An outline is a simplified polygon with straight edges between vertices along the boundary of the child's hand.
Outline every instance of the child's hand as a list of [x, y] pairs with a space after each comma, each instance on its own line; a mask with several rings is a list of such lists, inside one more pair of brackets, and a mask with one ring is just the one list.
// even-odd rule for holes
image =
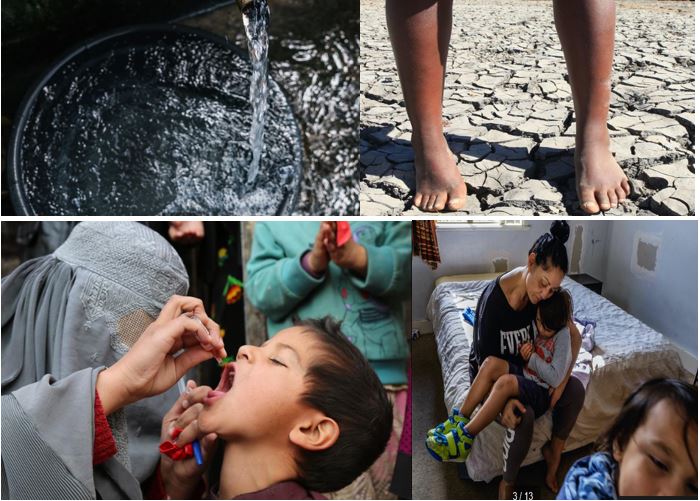
[[527, 362], [530, 358], [533, 352], [533, 346], [531, 342], [527, 342], [529, 343], [525, 343], [520, 346], [520, 353], [522, 358]]
[[[194, 491], [198, 486], [202, 475], [206, 468], [215, 448], [217, 436], [214, 432], [204, 436], [198, 429], [198, 418], [203, 407], [202, 403], [211, 389], [207, 386], [201, 386], [197, 387], [193, 380], [187, 382], [187, 391], [180, 396], [174, 405], [163, 418], [161, 434], [161, 441], [172, 440], [179, 448], [199, 438], [204, 463], [201, 467], [197, 465], [194, 457], [183, 460], [176, 461], [164, 454], [161, 455], [160, 470], [166, 492], [170, 499], [195, 499], [198, 494]], [[173, 437], [175, 428], [183, 431], [176, 438]]]
[[[107, 415], [124, 406], [144, 398], [162, 393], [174, 385], [188, 370], [202, 362], [215, 357], [223, 358], [227, 355], [220, 334], [220, 327], [207, 316], [202, 301], [196, 298], [181, 296], [173, 296], [163, 308], [157, 319], [147, 328], [127, 354], [115, 364], [99, 374], [97, 381], [97, 390]], [[172, 356], [180, 350], [184, 350], [179, 356]]]
[[330, 230], [324, 240], [324, 245], [328, 252], [330, 259], [340, 267], [349, 270], [359, 277], [365, 277], [367, 270], [367, 251], [363, 246], [352, 239], [348, 240], [343, 246], [337, 247], [337, 223], [333, 222], [330, 227]]
[[323, 242], [328, 238], [331, 223], [327, 222], [322, 222], [315, 238], [314, 244], [308, 255], [308, 264], [313, 274], [318, 275], [322, 275], [327, 269], [330, 258]]

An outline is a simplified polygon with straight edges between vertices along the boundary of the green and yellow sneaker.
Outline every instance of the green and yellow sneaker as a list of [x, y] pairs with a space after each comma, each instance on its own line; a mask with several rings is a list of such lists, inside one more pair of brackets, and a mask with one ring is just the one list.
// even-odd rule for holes
[[445, 434], [437, 433], [427, 437], [425, 443], [428, 451], [434, 459], [443, 462], [461, 462], [466, 460], [469, 456], [474, 439], [474, 436], [468, 433], [461, 422], [456, 427]]
[[469, 421], [469, 419], [460, 413], [459, 409], [454, 408], [452, 411], [452, 415], [444, 422], [439, 424], [435, 427], [427, 431], [427, 437], [429, 437], [438, 434], [446, 435], [449, 432], [453, 430], [457, 427], [459, 423], [463, 423], [466, 425]]

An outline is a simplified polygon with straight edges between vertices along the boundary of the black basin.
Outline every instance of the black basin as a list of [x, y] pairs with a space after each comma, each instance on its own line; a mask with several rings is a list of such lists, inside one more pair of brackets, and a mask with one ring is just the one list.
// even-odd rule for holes
[[19, 215], [230, 215], [287, 214], [294, 210], [301, 180], [302, 158], [299, 129], [282, 89], [270, 79], [264, 150], [260, 171], [253, 186], [246, 186], [247, 166], [252, 156], [248, 142], [251, 114], [249, 99], [250, 65], [245, 54], [223, 38], [195, 29], [172, 25], [149, 25], [122, 29], [90, 41], [73, 50], [56, 62], [24, 98], [10, 138], [8, 172], [12, 202]]

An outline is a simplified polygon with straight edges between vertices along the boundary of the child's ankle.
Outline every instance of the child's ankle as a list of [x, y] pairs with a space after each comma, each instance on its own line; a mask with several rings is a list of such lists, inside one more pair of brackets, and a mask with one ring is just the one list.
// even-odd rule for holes
[[441, 127], [434, 127], [430, 128], [427, 128], [423, 130], [413, 130], [411, 140], [414, 147], [420, 147], [418, 148], [428, 147], [436, 145], [440, 145], [445, 141], [444, 132]]
[[582, 127], [580, 131], [577, 131], [576, 142], [577, 148], [604, 147], [609, 149], [610, 139], [609, 132], [605, 123], [601, 124], [590, 124], [584, 127]]
[[463, 432], [467, 437], [471, 439], [475, 438], [476, 434], [477, 433], [471, 433], [468, 428], [469, 425], [464, 423], [461, 423], [460, 426]]

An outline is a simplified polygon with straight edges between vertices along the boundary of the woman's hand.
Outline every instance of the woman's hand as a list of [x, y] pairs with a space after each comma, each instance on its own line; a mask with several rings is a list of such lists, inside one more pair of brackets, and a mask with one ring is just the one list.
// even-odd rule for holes
[[[507, 401], [501, 415], [501, 424], [507, 428], [514, 429], [519, 425], [522, 419], [522, 415], [527, 411], [525, 407], [519, 400], [512, 398]], [[519, 411], [520, 415], [516, 415], [516, 410]]]
[[[97, 380], [97, 390], [107, 415], [124, 406], [144, 398], [162, 393], [171, 387], [191, 368], [211, 358], [227, 356], [220, 334], [219, 326], [207, 317], [202, 301], [196, 298], [181, 296], [173, 296], [163, 308], [157, 319], [147, 328], [127, 354], [116, 363], [99, 374]], [[175, 358], [179, 350], [185, 350]]]
[[[199, 493], [195, 492], [200, 483], [203, 474], [214, 451], [217, 437], [214, 432], [203, 436], [198, 427], [198, 417], [203, 407], [202, 402], [212, 388], [205, 386], [197, 386], [191, 379], [187, 384], [187, 391], [180, 396], [174, 405], [163, 418], [161, 434], [161, 441], [172, 440], [179, 448], [199, 438], [204, 464], [198, 466], [194, 457], [183, 460], [176, 461], [161, 453], [160, 470], [166, 492], [170, 499], [195, 499]], [[175, 440], [174, 435], [175, 429], [183, 430]]]
[[337, 223], [322, 223], [328, 224], [329, 228], [325, 237], [324, 242], [325, 247], [331, 260], [340, 267], [349, 270], [358, 277], [365, 278], [367, 271], [367, 251], [363, 246], [352, 239], [348, 240], [343, 246], [337, 246]]
[[169, 225], [169, 229], [168, 233], [170, 238], [173, 242], [187, 245], [197, 243], [204, 238], [205, 232], [203, 222], [199, 221], [172, 221]]

